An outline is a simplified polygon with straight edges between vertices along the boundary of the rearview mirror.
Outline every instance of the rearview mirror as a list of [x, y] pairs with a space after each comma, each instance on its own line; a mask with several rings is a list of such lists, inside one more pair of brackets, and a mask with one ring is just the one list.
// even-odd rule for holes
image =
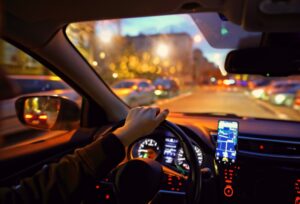
[[80, 110], [78, 106], [75, 102], [69, 100], [58, 96], [28, 96], [19, 98], [16, 102], [16, 109], [17, 115], [20, 121], [25, 125], [33, 128], [45, 130], [71, 130], [79, 127], [80, 114]]
[[237, 74], [253, 74], [267, 76], [286, 76], [300, 74], [300, 48], [283, 48], [275, 47], [277, 48], [265, 47], [260, 48], [250, 48], [232, 51], [228, 54], [226, 60], [225, 65], [225, 69], [228, 73]]

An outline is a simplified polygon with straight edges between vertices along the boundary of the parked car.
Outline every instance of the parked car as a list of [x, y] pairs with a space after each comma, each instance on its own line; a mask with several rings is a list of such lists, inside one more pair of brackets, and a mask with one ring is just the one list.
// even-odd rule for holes
[[299, 81], [294, 81], [287, 80], [283, 81], [274, 81], [269, 85], [257, 88], [252, 90], [251, 94], [256, 98], [261, 99], [267, 101], [270, 99], [270, 95], [277, 92], [283, 91], [288, 88], [290, 88], [294, 86], [299, 85], [300, 83]]
[[280, 89], [280, 90], [273, 92], [269, 97], [270, 104], [271, 103], [277, 105], [292, 106], [294, 102], [296, 93], [300, 90], [300, 84], [292, 84], [285, 87]]
[[112, 86], [112, 89], [116, 95], [117, 95], [126, 102], [129, 106], [133, 107], [141, 105], [148, 105], [154, 103], [156, 99], [155, 94], [154, 95], [155, 88], [151, 81], [146, 79], [126, 79], [128, 80], [123, 80], [118, 82]]
[[298, 90], [295, 95], [295, 97], [293, 103], [293, 108], [297, 110], [300, 110], [300, 90]]
[[269, 85], [271, 82], [271, 80], [265, 79], [258, 79], [256, 80], [252, 80], [248, 82], [248, 86], [250, 90], [251, 88], [251, 90], [257, 88], [263, 87]]
[[170, 78], [159, 78], [154, 81], [155, 89], [155, 95], [159, 97], [173, 97], [179, 94], [179, 86], [175, 80]]

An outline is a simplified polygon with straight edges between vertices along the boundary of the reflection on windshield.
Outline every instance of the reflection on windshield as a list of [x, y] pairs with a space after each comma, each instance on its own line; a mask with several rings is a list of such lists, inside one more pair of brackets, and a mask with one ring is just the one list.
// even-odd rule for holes
[[[71, 41], [96, 71], [120, 98], [131, 106], [150, 105], [154, 104], [163, 108], [167, 108], [174, 112], [197, 113], [233, 114], [240, 116], [275, 119], [300, 120], [300, 80], [298, 76], [279, 78], [274, 78], [249, 75], [229, 74], [224, 70], [224, 61], [229, 49], [216, 49], [210, 44], [227, 47], [233, 45], [254, 46], [259, 42], [260, 34], [243, 32], [241, 28], [219, 19], [219, 15], [210, 13], [208, 14], [203, 13], [190, 15], [177, 15], [122, 19], [77, 23], [69, 25], [66, 32]], [[249, 36], [256, 41], [245, 41]], [[210, 29], [205, 25], [210, 25]]]

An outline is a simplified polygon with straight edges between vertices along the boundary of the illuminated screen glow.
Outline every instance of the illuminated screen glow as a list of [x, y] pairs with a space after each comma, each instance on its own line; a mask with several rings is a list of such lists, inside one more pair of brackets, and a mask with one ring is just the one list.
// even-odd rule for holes
[[216, 159], [218, 162], [226, 164], [229, 163], [235, 163], [236, 159], [237, 140], [238, 132], [238, 123], [234, 121], [219, 121], [218, 132], [217, 138]]

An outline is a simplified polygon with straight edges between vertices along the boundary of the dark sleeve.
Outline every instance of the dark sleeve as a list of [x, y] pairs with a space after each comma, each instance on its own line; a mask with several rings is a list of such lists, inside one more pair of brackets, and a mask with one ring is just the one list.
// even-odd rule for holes
[[123, 145], [116, 136], [110, 134], [82, 148], [75, 151], [74, 154], [63, 157], [59, 162], [46, 166], [32, 177], [22, 180], [19, 185], [9, 188], [0, 188], [0, 203], [79, 203], [81, 200], [83, 190], [88, 187], [88, 183], [94, 179], [99, 179], [105, 176], [125, 158], [125, 149]]

